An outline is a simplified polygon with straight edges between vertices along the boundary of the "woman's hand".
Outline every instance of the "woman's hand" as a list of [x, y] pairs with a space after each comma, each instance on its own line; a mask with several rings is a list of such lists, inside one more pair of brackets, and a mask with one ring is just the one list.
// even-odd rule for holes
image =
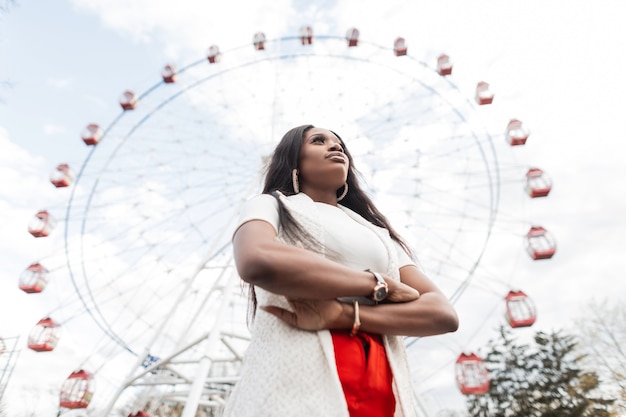
[[315, 331], [325, 329], [348, 327], [352, 320], [346, 312], [343, 305], [339, 302], [335, 300], [288, 299], [288, 301], [294, 312], [275, 306], [260, 306], [261, 309], [273, 315], [294, 327], [304, 330]]
[[412, 287], [399, 281], [394, 280], [382, 275], [387, 283], [388, 287], [388, 294], [385, 302], [399, 303], [413, 301], [420, 297], [419, 291]]

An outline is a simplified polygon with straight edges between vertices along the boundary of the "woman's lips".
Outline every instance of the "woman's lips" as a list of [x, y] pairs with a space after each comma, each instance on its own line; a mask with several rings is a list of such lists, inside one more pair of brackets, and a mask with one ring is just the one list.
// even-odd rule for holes
[[334, 161], [346, 163], [346, 158], [344, 154], [339, 152], [334, 152], [327, 155], [326, 158]]

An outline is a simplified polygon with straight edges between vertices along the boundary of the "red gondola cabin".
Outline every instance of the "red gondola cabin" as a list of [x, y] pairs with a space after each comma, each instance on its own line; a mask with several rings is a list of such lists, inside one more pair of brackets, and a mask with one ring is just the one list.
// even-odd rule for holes
[[550, 233], [545, 228], [538, 226], [532, 226], [526, 236], [525, 242], [527, 251], [533, 260], [548, 259], [552, 258], [556, 251], [556, 244], [554, 239]]
[[405, 42], [405, 38], [399, 37], [394, 41], [394, 52], [395, 56], [403, 56], [407, 54], [407, 50], [408, 48]]
[[210, 64], [213, 64], [221, 61], [221, 56], [218, 45], [211, 45], [208, 50], [207, 54], [207, 58]]
[[92, 374], [82, 369], [71, 373], [61, 388], [60, 401], [60, 407], [72, 409], [78, 409], [87, 408], [93, 396], [93, 378]]
[[37, 238], [42, 237], [48, 237], [55, 225], [55, 221], [47, 211], [43, 210], [39, 211], [29, 223], [28, 230], [30, 234]]
[[83, 131], [81, 136], [86, 145], [96, 145], [102, 138], [104, 134], [103, 130], [102, 130], [98, 124], [92, 123], [88, 125]]
[[48, 275], [48, 270], [38, 263], [33, 263], [24, 271], [22, 273], [19, 278], [19, 288], [26, 293], [41, 293], [48, 283], [47, 273]]
[[49, 317], [45, 317], [39, 321], [29, 334], [28, 339], [28, 348], [38, 352], [51, 351], [56, 347], [59, 338], [58, 333], [58, 328], [59, 324], [55, 322]]
[[532, 326], [536, 320], [536, 309], [535, 305], [529, 297], [524, 292], [511, 290], [505, 298], [506, 306], [506, 311], [505, 316], [507, 321], [512, 328], [525, 327]]
[[458, 358], [455, 366], [456, 382], [462, 394], [467, 395], [481, 395], [487, 393], [490, 385], [487, 367], [482, 359], [473, 353], [462, 353]]
[[161, 74], [162, 78], [165, 83], [175, 83], [177, 78], [178, 71], [176, 67], [175, 66], [171, 64], [167, 64], [163, 69]]
[[67, 187], [72, 184], [74, 179], [74, 175], [70, 168], [68, 164], [59, 164], [51, 174], [50, 180], [53, 185], [58, 188]]
[[299, 34], [302, 45], [309, 45], [313, 43], [313, 30], [311, 26], [302, 26], [299, 31]]
[[493, 103], [494, 94], [491, 92], [489, 83], [482, 81], [477, 84], [476, 90], [475, 97], [476, 102], [480, 105], [485, 105]]
[[550, 179], [541, 169], [537, 168], [530, 168], [526, 175], [526, 190], [531, 198], [535, 198], [548, 196], [549, 192], [550, 192], [552, 187], [552, 183]]
[[449, 75], [453, 72], [452, 71], [453, 66], [448, 55], [444, 54], [443, 54], [438, 57], [437, 62], [437, 70], [438, 74], [442, 76]]
[[126, 111], [134, 110], [138, 103], [138, 98], [137, 94], [130, 90], [125, 90], [120, 97], [119, 102], [123, 110]]
[[346, 37], [345, 37], [348, 43], [349, 48], [350, 47], [354, 47], [358, 46], [358, 42], [360, 34], [358, 29], [356, 28], [351, 28], [347, 30]]
[[266, 37], [264, 33], [262, 32], [256, 32], [253, 38], [253, 44], [255, 49], [258, 50], [264, 50], [265, 48]]
[[521, 121], [517, 119], [511, 119], [509, 122], [505, 131], [505, 137], [507, 142], [512, 146], [524, 145], [529, 137], [529, 131], [525, 127]]

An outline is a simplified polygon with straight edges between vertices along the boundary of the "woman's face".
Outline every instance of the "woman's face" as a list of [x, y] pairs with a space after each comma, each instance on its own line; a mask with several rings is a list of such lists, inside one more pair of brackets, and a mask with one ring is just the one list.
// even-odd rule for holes
[[311, 128], [304, 134], [303, 141], [303, 145], [300, 154], [299, 173], [301, 186], [326, 187], [331, 187], [338, 190], [346, 181], [349, 165], [349, 161], [343, 150], [340, 140], [336, 135], [327, 129], [319, 128]]

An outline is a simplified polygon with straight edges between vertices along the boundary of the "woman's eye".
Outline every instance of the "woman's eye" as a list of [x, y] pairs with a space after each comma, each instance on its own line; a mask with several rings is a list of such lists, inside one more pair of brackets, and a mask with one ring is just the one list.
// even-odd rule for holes
[[323, 143], [324, 142], [324, 138], [320, 136], [319, 136], [312, 138], [312, 143], [321, 142]]

